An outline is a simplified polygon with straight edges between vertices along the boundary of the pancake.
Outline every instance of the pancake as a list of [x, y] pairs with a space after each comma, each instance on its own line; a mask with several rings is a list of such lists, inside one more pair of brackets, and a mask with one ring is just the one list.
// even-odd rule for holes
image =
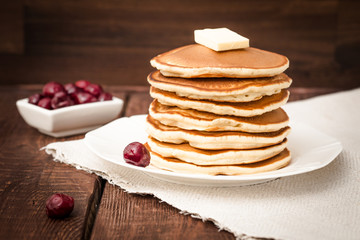
[[290, 131], [290, 127], [286, 127], [278, 131], [265, 133], [250, 133], [234, 131], [215, 132], [211, 132], [191, 130], [186, 130], [175, 127], [164, 125], [159, 122], [148, 115], [146, 119], [146, 132], [152, 137], [160, 141], [178, 144], [186, 142], [191, 146], [196, 148], [213, 150], [230, 149], [247, 149], [264, 147], [280, 143], [286, 138]]
[[271, 171], [279, 169], [286, 166], [290, 163], [291, 159], [290, 152], [286, 149], [277, 155], [273, 157], [266, 160], [255, 163], [248, 164], [230, 165], [214, 165], [202, 166], [189, 163], [181, 161], [175, 158], [167, 158], [160, 155], [154, 152], [147, 146], [150, 150], [151, 158], [151, 165], [158, 168], [174, 172], [183, 173], [195, 174], [218, 175], [239, 175], [252, 174]]
[[196, 110], [214, 113], [220, 115], [231, 115], [236, 116], [249, 117], [263, 114], [279, 108], [287, 102], [290, 93], [286, 90], [282, 90], [280, 93], [269, 96], [262, 97], [260, 100], [249, 102], [232, 103], [230, 102], [216, 102], [205, 100], [196, 100], [178, 96], [175, 93], [162, 90], [152, 87], [150, 89], [150, 95], [161, 103], [165, 105], [172, 106], [177, 106], [184, 109], [194, 109]]
[[261, 115], [250, 117], [241, 117], [221, 115], [190, 109], [184, 109], [174, 106], [167, 106], [160, 103], [155, 99], [151, 104], [149, 108], [149, 113], [153, 119], [157, 120], [163, 124], [189, 130], [208, 131], [232, 131], [255, 132], [270, 132], [277, 131], [287, 126], [289, 121], [288, 115], [286, 113], [283, 109], [279, 108]]
[[198, 165], [222, 165], [245, 164], [252, 163], [264, 160], [272, 157], [278, 154], [285, 149], [287, 145], [287, 141], [286, 139], [282, 142], [278, 144], [262, 148], [245, 150], [228, 149], [226, 150], [203, 150], [191, 147], [188, 143], [177, 144], [173, 144], [159, 141], [155, 139], [150, 137], [147, 142], [150, 147], [152, 151], [164, 157], [176, 158], [180, 160]]
[[245, 102], [257, 100], [266, 95], [272, 95], [280, 92], [281, 89], [284, 89], [289, 87], [292, 81], [287, 75], [283, 73], [272, 77], [264, 78], [245, 78], [241, 79], [237, 78], [232, 79], [226, 78], [194, 78], [188, 79], [176, 77], [165, 77], [158, 71], [150, 73], [147, 79], [151, 86], [163, 90], [176, 93], [177, 95], [193, 99], [205, 99], [215, 101], [238, 102]]
[[269, 77], [274, 76], [283, 72], [289, 67], [289, 61], [285, 56], [278, 54], [250, 47], [248, 48], [234, 50], [219, 52], [210, 49], [199, 44], [193, 44], [177, 48], [159, 55], [155, 57], [150, 61], [151, 65], [161, 71], [164, 76], [190, 78], [216, 77], [239, 78], [246, 78]]

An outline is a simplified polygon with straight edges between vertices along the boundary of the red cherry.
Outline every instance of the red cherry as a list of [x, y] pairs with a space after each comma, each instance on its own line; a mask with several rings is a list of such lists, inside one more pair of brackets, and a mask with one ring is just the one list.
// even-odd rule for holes
[[90, 83], [89, 81], [85, 80], [79, 80], [75, 82], [75, 85], [79, 88], [83, 89], [87, 87]]
[[49, 197], [46, 202], [46, 212], [49, 217], [54, 218], [63, 218], [69, 216], [72, 211], [74, 207], [74, 199], [70, 196], [64, 194], [58, 193], [56, 193]]
[[90, 84], [84, 88], [84, 91], [89, 93], [96, 97], [98, 97], [102, 92], [103, 91], [101, 86], [97, 84]]
[[57, 82], [50, 82], [46, 84], [45, 84], [43, 88], [43, 92], [44, 96], [53, 97], [55, 93], [60, 92], [64, 92], [65, 90], [62, 84], [61, 84]]
[[64, 85], [64, 88], [67, 94], [70, 95], [76, 92], [80, 91], [80, 90], [75, 84], [71, 83], [68, 83]]
[[101, 101], [105, 101], [112, 100], [112, 95], [110, 93], [106, 92], [103, 92], [99, 95], [98, 100]]
[[123, 152], [123, 156], [126, 162], [133, 165], [138, 166], [145, 167], [149, 165], [150, 163], [150, 154], [149, 152], [144, 145], [138, 142], [133, 142], [128, 145], [125, 148]]
[[54, 109], [56, 109], [68, 106], [74, 105], [74, 103], [72, 99], [71, 99], [69, 95], [68, 95], [64, 92], [59, 92], [55, 94], [51, 101], [51, 107]]
[[41, 94], [36, 93], [36, 94], [33, 95], [28, 98], [28, 102], [32, 104], [37, 105], [41, 98], [42, 98]]
[[37, 105], [43, 108], [51, 110], [49, 109], [52, 109], [51, 104], [51, 98], [47, 97], [43, 97], [45, 98], [40, 99]]
[[81, 104], [95, 102], [97, 101], [97, 98], [90, 94], [86, 92], [77, 92], [73, 94], [72, 93], [72, 98], [76, 104]]

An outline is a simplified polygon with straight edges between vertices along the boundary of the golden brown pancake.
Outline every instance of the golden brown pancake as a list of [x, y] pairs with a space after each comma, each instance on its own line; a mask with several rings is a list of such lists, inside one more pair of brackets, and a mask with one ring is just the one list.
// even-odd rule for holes
[[257, 162], [270, 158], [278, 154], [285, 149], [287, 145], [287, 141], [286, 139], [280, 143], [266, 147], [253, 149], [241, 150], [236, 149], [216, 150], [204, 150], [191, 147], [188, 143], [176, 144], [161, 142], [153, 138], [149, 137], [147, 142], [150, 147], [152, 151], [164, 157], [176, 158], [183, 161], [200, 165], [222, 165], [245, 164]]
[[247, 149], [264, 147], [280, 143], [285, 139], [290, 132], [290, 127], [286, 127], [275, 132], [257, 133], [250, 133], [235, 131], [213, 132], [190, 130], [186, 130], [175, 127], [164, 125], [159, 122], [148, 115], [146, 119], [146, 132], [152, 137], [160, 141], [178, 144], [188, 142], [193, 147], [203, 149], [211, 149], [215, 150], [226, 149]]
[[174, 106], [167, 106], [160, 103], [155, 99], [154, 99], [149, 108], [149, 113], [151, 117], [161, 122], [162, 124], [190, 130], [207, 131], [233, 131], [256, 132], [270, 132], [279, 130], [287, 126], [289, 121], [288, 116], [284, 110], [280, 108], [274, 110], [263, 114], [251, 117], [239, 117], [227, 115], [219, 115], [207, 112], [190, 109], [184, 109]]
[[146, 143], [146, 147], [149, 149], [151, 156], [151, 165], [158, 168], [174, 172], [183, 173], [195, 174], [218, 175], [239, 175], [252, 174], [271, 171], [279, 169], [286, 166], [290, 163], [291, 159], [290, 152], [286, 149], [277, 155], [273, 157], [266, 160], [254, 163], [247, 164], [229, 165], [213, 165], [203, 166], [185, 162], [175, 158], [170, 158], [164, 157], [152, 151], [150, 147]]
[[233, 79], [225, 78], [194, 78], [188, 79], [176, 77], [166, 77], [161, 74], [160, 71], [155, 71], [150, 74], [147, 79], [151, 86], [165, 91], [174, 92], [178, 95], [194, 99], [205, 99], [215, 101], [244, 102], [257, 100], [266, 95], [271, 95], [280, 92], [281, 89], [288, 88], [293, 80], [283, 73], [272, 77], [262, 78], [231, 78]]
[[229, 115], [247, 117], [259, 115], [269, 112], [278, 108], [285, 104], [287, 101], [290, 93], [286, 90], [282, 90], [280, 93], [269, 96], [266, 96], [257, 101], [245, 102], [239, 102], [235, 103], [231, 102], [216, 102], [205, 100], [198, 100], [181, 97], [172, 92], [165, 91], [152, 87], [150, 89], [150, 95], [161, 103], [165, 105], [172, 106], [177, 106], [184, 109], [194, 109], [200, 111], [211, 112], [220, 115]]
[[151, 65], [161, 71], [164, 76], [191, 78], [200, 77], [218, 77], [241, 78], [246, 78], [267, 77], [274, 76], [283, 72], [289, 67], [289, 61], [285, 56], [278, 54], [250, 47], [249, 48], [218, 52], [198, 44], [193, 44], [191, 45], [183, 46], [159, 55], [155, 57], [150, 61]]

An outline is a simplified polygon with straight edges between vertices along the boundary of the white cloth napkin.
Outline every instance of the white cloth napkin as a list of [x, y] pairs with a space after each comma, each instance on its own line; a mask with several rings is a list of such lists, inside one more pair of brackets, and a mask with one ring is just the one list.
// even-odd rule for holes
[[54, 161], [59, 161], [98, 175], [129, 192], [153, 195], [180, 210], [181, 214], [189, 214], [194, 217], [212, 221], [220, 229], [225, 229], [231, 232], [239, 239], [248, 239], [249, 236], [282, 239], [360, 239], [360, 106], [360, 88], [354, 90], [327, 95], [287, 104], [285, 108], [290, 117], [308, 124], [341, 141], [344, 149], [340, 155], [329, 165], [321, 169], [307, 173], [278, 179], [270, 182], [257, 185], [238, 187], [204, 187], [181, 185], [158, 180], [140, 172], [118, 166], [103, 160], [89, 151], [82, 140], [51, 143], [45, 147], [46, 152], [54, 157]]

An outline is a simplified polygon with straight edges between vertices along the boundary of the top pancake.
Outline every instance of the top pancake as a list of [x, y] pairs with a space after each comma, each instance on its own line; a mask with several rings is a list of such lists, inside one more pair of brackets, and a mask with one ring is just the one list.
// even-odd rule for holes
[[160, 71], [150, 73], [147, 79], [151, 86], [165, 91], [174, 92], [178, 95], [194, 99], [205, 99], [215, 101], [240, 102], [245, 102], [257, 100], [266, 95], [272, 95], [279, 92], [283, 89], [287, 88], [291, 85], [292, 79], [290, 78], [284, 73], [272, 77], [262, 78], [194, 78], [189, 79], [176, 77], [166, 77], [161, 74]]
[[267, 51], [249, 47], [249, 48], [218, 52], [198, 44], [193, 44], [181, 47], [156, 56], [150, 61], [151, 65], [159, 70], [164, 76], [190, 78], [218, 77], [237, 78], [245, 78], [268, 77], [274, 76], [283, 72], [289, 67], [289, 61], [285, 56]]

